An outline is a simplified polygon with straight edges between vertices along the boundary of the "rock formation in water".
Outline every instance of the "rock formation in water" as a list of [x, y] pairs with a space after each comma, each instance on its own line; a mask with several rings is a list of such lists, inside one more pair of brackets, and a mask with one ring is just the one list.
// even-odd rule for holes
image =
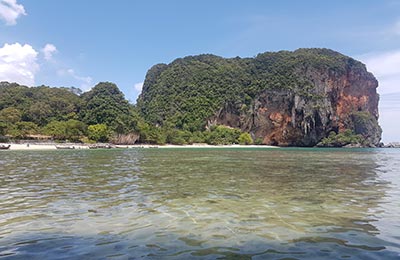
[[375, 146], [379, 144], [381, 136], [381, 130], [377, 122], [379, 97], [376, 90], [378, 83], [374, 76], [366, 70], [365, 64], [329, 49], [300, 49], [293, 52], [285, 51], [260, 54], [253, 58], [237, 58], [226, 59], [212, 55], [191, 56], [176, 60], [169, 64], [159, 64], [152, 67], [147, 73], [142, 92], [138, 99], [138, 107], [146, 120], [156, 125], [171, 125], [177, 128], [195, 131], [215, 125], [224, 125], [240, 129], [250, 133], [254, 139], [262, 140], [264, 144], [284, 146], [314, 146], [318, 144], [329, 146], [341, 146], [347, 143], [336, 140], [332, 143], [326, 142], [328, 136], [333, 140], [336, 134], [339, 138], [342, 132], [361, 137], [363, 146]]

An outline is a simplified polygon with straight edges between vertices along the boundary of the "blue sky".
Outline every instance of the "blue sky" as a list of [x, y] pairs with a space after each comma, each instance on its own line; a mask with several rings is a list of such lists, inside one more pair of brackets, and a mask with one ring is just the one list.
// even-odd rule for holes
[[24, 0], [0, 0], [0, 80], [16, 81], [27, 85], [74, 86], [87, 90], [100, 81], [110, 81], [116, 83], [130, 101], [135, 102], [146, 73], [151, 66], [158, 63], [168, 63], [179, 57], [204, 53], [210, 53], [226, 57], [251, 57], [266, 51], [289, 50], [305, 47], [321, 47], [330, 48], [363, 61], [380, 82], [378, 91], [381, 95], [380, 112], [380, 122], [384, 130], [383, 141], [399, 141], [400, 97], [400, 1], [389, 0], [385, 1], [262, 1], [132, 1]]

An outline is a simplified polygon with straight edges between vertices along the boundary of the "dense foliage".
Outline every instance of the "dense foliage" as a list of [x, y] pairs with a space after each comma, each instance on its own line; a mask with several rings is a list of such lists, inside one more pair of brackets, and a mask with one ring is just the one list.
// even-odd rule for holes
[[54, 88], [41, 86], [30, 88], [13, 83], [0, 82], [0, 141], [6, 141], [5, 136], [15, 139], [50, 138], [54, 140], [80, 142], [106, 142], [111, 141], [118, 143], [131, 144], [138, 140], [142, 143], [159, 144], [171, 143], [179, 145], [197, 143], [222, 144], [233, 144], [237, 143], [250, 144], [252, 140], [250, 135], [241, 135], [240, 130], [219, 126], [213, 128], [209, 131], [200, 131], [194, 132], [178, 129], [172, 125], [155, 126], [144, 121], [134, 105], [128, 103], [123, 94], [115, 84], [107, 82], [100, 83], [91, 90], [83, 94], [76, 88]]
[[76, 119], [82, 105], [82, 101], [80, 97], [74, 93], [75, 88], [54, 88], [43, 86], [31, 88], [14, 83], [0, 82], [0, 118], [4, 121], [12, 123], [20, 121], [32, 122], [39, 126], [43, 126], [51, 121], [60, 120]]
[[354, 113], [351, 115], [354, 126], [353, 127], [354, 131], [348, 129], [342, 132], [338, 133], [334, 132], [330, 132], [328, 137], [322, 139], [318, 146], [323, 147], [332, 147], [355, 146], [368, 146], [370, 136], [367, 135], [370, 133], [377, 133], [380, 135], [381, 130], [377, 122], [376, 118], [372, 116], [366, 112], [360, 111]]
[[251, 104], [259, 93], [268, 89], [275, 90], [290, 90], [301, 96], [305, 96], [310, 99], [317, 99], [321, 97], [313, 91], [312, 83], [304, 77], [306, 69], [311, 67], [321, 70], [328, 70], [339, 75], [345, 73], [346, 68], [349, 64], [355, 68], [365, 69], [363, 64], [339, 53], [326, 49], [300, 49], [293, 52], [286, 51], [262, 53], [253, 58], [238, 58], [226, 59], [212, 55], [206, 55], [190, 56], [175, 60], [169, 65], [159, 64], [150, 69], [144, 82], [143, 91], [138, 100], [138, 107], [143, 117], [152, 124], [161, 126], [168, 125], [191, 132], [204, 130], [207, 120], [227, 103], [238, 104], [245, 108]]
[[347, 130], [338, 134], [334, 132], [335, 131], [330, 132], [329, 136], [321, 140], [321, 141], [318, 145], [318, 146], [323, 147], [342, 147], [348, 145], [359, 145], [361, 146], [364, 139], [362, 135], [356, 134], [350, 130]]
[[[0, 82], [0, 135], [6, 135], [12, 138], [22, 139], [33, 138], [38, 135], [58, 140], [80, 141], [89, 139], [93, 141], [106, 142], [115, 135], [127, 135], [139, 132], [139, 126], [143, 120], [139, 117], [135, 107], [127, 102], [123, 94], [115, 84], [107, 82], [100, 83], [91, 90], [81, 95], [81, 90], [74, 88], [54, 88], [43, 86], [30, 88], [13, 83]], [[127, 139], [122, 137], [118, 139]]]
[[136, 128], [136, 123], [133, 108], [125, 98], [123, 93], [118, 88], [115, 84], [107, 82], [97, 84], [93, 89], [83, 94], [82, 95], [83, 105], [80, 114], [81, 120], [89, 125], [104, 124], [111, 128], [114, 132], [121, 133], [138, 130]]

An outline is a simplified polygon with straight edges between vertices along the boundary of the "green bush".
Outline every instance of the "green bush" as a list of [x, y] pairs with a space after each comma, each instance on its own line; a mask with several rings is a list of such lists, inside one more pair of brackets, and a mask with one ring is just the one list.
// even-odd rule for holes
[[52, 121], [43, 128], [42, 133], [52, 136], [55, 139], [60, 140], [79, 141], [85, 134], [86, 136], [87, 126], [83, 122], [73, 119], [71, 119], [67, 121]]
[[211, 131], [207, 141], [208, 144], [217, 145], [225, 145], [236, 144], [238, 143], [238, 139], [241, 133], [242, 132], [238, 129], [232, 128], [225, 126], [220, 125], [211, 129]]
[[39, 129], [39, 128], [35, 123], [31, 122], [26, 122], [23, 121], [15, 123], [9, 131], [9, 134], [13, 136], [15, 138], [25, 138], [29, 135], [33, 135], [38, 133]]
[[49, 135], [58, 140], [65, 140], [66, 138], [66, 122], [64, 121], [51, 121], [44, 127], [42, 132], [47, 135]]
[[333, 131], [330, 132], [328, 137], [322, 139], [318, 146], [333, 147], [342, 147], [346, 145], [351, 144], [355, 145], [358, 144], [362, 144], [364, 139], [362, 135], [356, 134], [352, 131], [348, 129], [343, 132], [337, 134]]
[[259, 137], [255, 139], [257, 140], [254, 141], [254, 144], [259, 145], [263, 145], [263, 139]]
[[249, 145], [253, 144], [253, 140], [250, 134], [246, 132], [241, 134], [240, 135], [238, 139], [239, 144], [244, 145]]
[[171, 144], [182, 145], [191, 143], [192, 133], [188, 131], [176, 130], [178, 129], [175, 129], [171, 130], [166, 130], [166, 142]]
[[111, 133], [111, 132], [105, 124], [96, 124], [94, 125], [89, 125], [88, 130], [88, 138], [91, 140], [98, 142], [106, 142], [109, 140]]
[[141, 128], [139, 141], [142, 143], [155, 144], [164, 145], [167, 141], [167, 137], [163, 130], [160, 128], [147, 125], [145, 125], [145, 126]]

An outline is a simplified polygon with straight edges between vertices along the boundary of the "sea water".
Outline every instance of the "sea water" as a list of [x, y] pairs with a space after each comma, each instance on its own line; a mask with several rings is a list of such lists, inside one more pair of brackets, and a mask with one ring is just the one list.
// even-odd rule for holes
[[166, 149], [63, 150], [49, 151], [0, 151], [0, 259], [246, 259], [400, 259], [400, 149], [283, 149], [172, 148]]

